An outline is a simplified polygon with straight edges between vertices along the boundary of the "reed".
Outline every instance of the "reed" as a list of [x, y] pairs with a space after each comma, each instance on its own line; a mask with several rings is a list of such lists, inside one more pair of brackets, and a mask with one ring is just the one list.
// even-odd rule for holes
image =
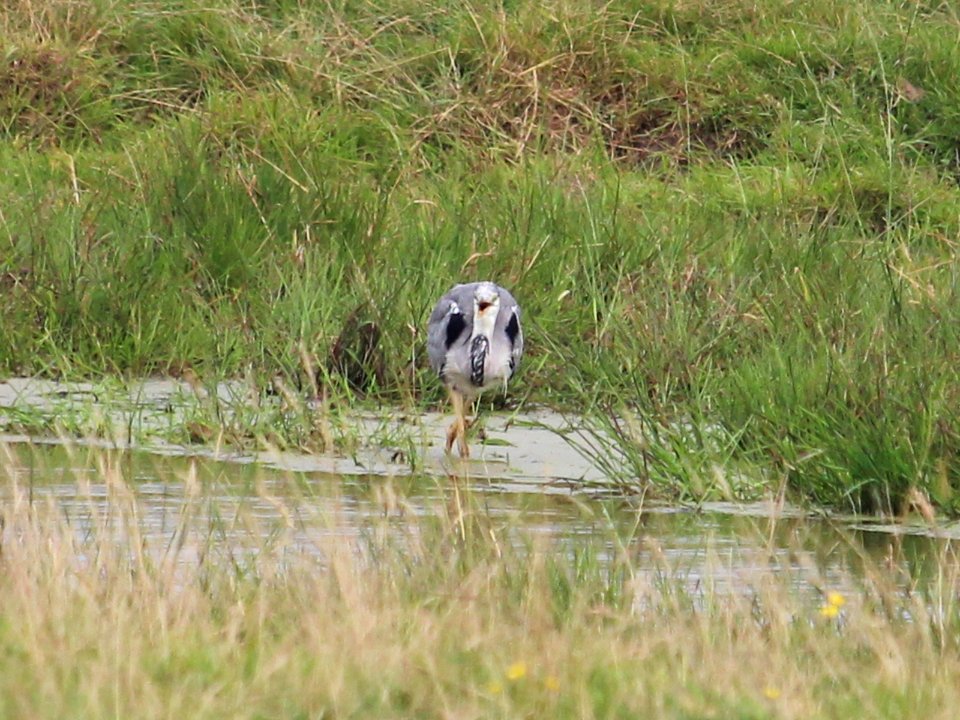
[[[955, 548], [945, 543], [923, 579], [904, 577], [901, 556], [877, 564], [864, 555], [856, 576], [818, 576], [814, 556], [798, 545], [789, 566], [767, 557], [771, 571], [750, 574], [722, 589], [713, 574], [731, 572], [719, 556], [694, 585], [628, 524], [597, 522], [594, 535], [530, 534], [510, 516], [490, 514], [482, 495], [465, 484], [445, 486], [434, 502], [408, 496], [402, 483], [372, 481], [366, 501], [382, 504], [383, 514], [363, 521], [338, 515], [336, 486], [268, 476], [261, 469], [236, 467], [228, 480], [222, 468], [192, 463], [177, 477], [163, 476], [174, 511], [165, 532], [158, 532], [155, 488], [139, 485], [127, 454], [79, 447], [70, 450], [76, 493], [63, 494], [63, 464], [56, 495], [45, 491], [43, 455], [23, 446], [2, 447], [3, 534], [0, 582], [0, 712], [11, 717], [261, 717], [659, 717], [847, 718], [854, 712], [897, 719], [907, 712], [946, 719], [959, 699]], [[758, 538], [770, 531], [772, 520], [757, 520]], [[797, 562], [808, 580], [797, 583]], [[359, 521], [358, 534], [342, 532]]]

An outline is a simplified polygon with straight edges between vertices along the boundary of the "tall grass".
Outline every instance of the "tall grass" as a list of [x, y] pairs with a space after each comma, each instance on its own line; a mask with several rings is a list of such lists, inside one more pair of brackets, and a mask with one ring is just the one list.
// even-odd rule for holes
[[[385, 481], [371, 486], [370, 499], [384, 506], [353, 540], [341, 530], [358, 519], [338, 516], [335, 502], [310, 503], [310, 485], [252, 477], [250, 503], [232, 501], [195, 468], [163, 482], [181, 509], [169, 519], [170, 533], [156, 533], [157, 513], [142, 494], [157, 490], [132, 482], [133, 466], [117, 453], [77, 450], [77, 496], [45, 494], [42, 478], [28, 484], [28, 468], [41, 465], [26, 449], [3, 448], [3, 571], [0, 575], [0, 639], [3, 643], [0, 704], [5, 715], [21, 717], [266, 717], [512, 717], [531, 715], [565, 718], [664, 717], [902, 717], [905, 712], [948, 718], [958, 698], [956, 559], [948, 544], [935, 559], [930, 578], [905, 592], [893, 565], [865, 563], [865, 575], [841, 580], [863, 590], [837, 598], [825, 577], [814, 581], [820, 591], [798, 589], [790, 572], [753, 575], [732, 593], [716, 591], [708, 568], [697, 589], [677, 578], [641, 537], [610, 527], [592, 541], [578, 535], [572, 544], [542, 534], [530, 535], [508, 518], [492, 516], [468, 486], [444, 486], [446, 495], [416, 513], [402, 488]], [[272, 507], [275, 521], [267, 520], [259, 505]], [[810, 556], [797, 546], [794, 560]], [[731, 572], [718, 557], [716, 570]]]
[[[423, 363], [423, 325], [433, 300], [454, 281], [491, 276], [514, 289], [526, 312], [530, 351], [517, 396], [619, 417], [636, 412], [661, 429], [692, 422], [703, 437], [719, 427], [721, 453], [702, 441], [654, 450], [703, 480], [702, 467], [731, 460], [753, 468], [753, 482], [852, 509], [898, 511], [910, 488], [919, 488], [946, 510], [955, 510], [960, 438], [957, 373], [958, 99], [958, 16], [950, 4], [740, 2], [534, 3], [256, 3], [221, 0], [150, 2], [19, 1], [0, 9], [6, 59], [0, 69], [0, 303], [0, 365], [6, 372], [77, 376], [196, 371], [205, 379], [253, 373], [264, 386], [277, 374], [291, 387], [308, 388], [317, 377], [330, 394], [361, 391], [391, 402], [440, 398]], [[637, 462], [627, 481], [641, 487], [657, 480], [642, 444], [620, 433]], [[304, 352], [318, 375], [304, 378]]]

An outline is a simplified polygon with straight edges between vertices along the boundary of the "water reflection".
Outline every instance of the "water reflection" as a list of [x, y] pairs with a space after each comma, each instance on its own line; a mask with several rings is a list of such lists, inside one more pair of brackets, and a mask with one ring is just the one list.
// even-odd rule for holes
[[366, 548], [392, 540], [410, 542], [430, 523], [449, 524], [457, 532], [467, 533], [466, 519], [479, 522], [491, 536], [529, 552], [588, 553], [608, 565], [623, 559], [638, 583], [658, 587], [670, 582], [693, 598], [735, 593], [756, 593], [774, 579], [816, 599], [828, 591], [861, 592], [863, 582], [883, 582], [906, 594], [938, 580], [944, 559], [955, 558], [952, 538], [890, 533], [858, 522], [839, 522], [761, 506], [715, 506], [699, 511], [641, 505], [638, 501], [581, 496], [563, 485], [511, 493], [489, 480], [464, 481], [453, 478], [360, 476], [338, 477], [316, 473], [281, 472], [255, 465], [73, 446], [10, 444], [0, 448], [2, 491], [8, 503], [18, 492], [32, 504], [52, 503], [79, 538], [105, 535], [166, 561], [173, 557], [177, 563], [228, 562], [239, 564], [263, 552], [279, 557], [312, 555], [322, 564], [332, 544]]

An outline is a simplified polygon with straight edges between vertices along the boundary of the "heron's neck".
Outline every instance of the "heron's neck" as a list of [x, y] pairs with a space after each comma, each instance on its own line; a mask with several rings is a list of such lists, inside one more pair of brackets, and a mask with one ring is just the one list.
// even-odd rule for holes
[[488, 312], [481, 314], [475, 311], [474, 318], [473, 329], [471, 339], [480, 336], [486, 337], [488, 341], [492, 340], [493, 333], [496, 321], [499, 311], [499, 307], [495, 307], [492, 312]]

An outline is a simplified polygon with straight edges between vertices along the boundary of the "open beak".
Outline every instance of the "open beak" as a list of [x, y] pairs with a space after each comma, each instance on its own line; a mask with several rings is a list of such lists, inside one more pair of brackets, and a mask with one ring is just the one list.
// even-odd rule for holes
[[483, 301], [479, 301], [478, 304], [478, 309], [481, 313], [485, 312], [488, 308], [492, 306], [492, 303]]

